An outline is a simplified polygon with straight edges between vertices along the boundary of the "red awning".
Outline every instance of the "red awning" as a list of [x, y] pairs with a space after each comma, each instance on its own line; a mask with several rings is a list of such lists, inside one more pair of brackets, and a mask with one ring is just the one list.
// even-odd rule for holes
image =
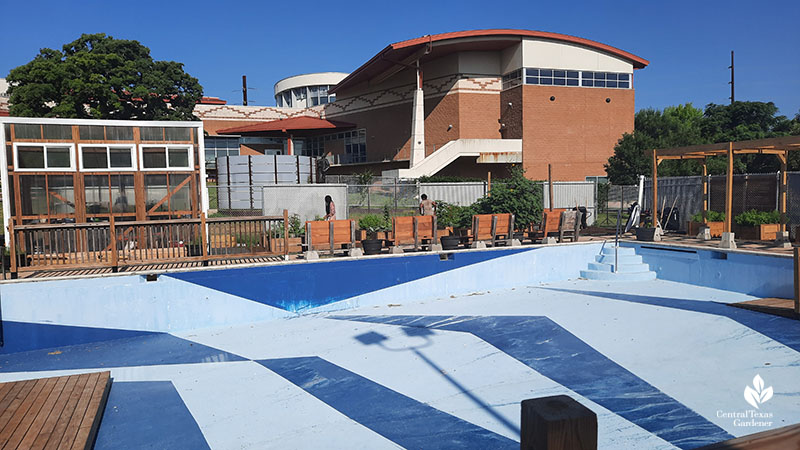
[[266, 132], [285, 132], [303, 130], [329, 130], [355, 128], [355, 124], [344, 122], [328, 120], [305, 116], [297, 117], [265, 122], [261, 122], [249, 125], [218, 130], [216, 134], [236, 134]]

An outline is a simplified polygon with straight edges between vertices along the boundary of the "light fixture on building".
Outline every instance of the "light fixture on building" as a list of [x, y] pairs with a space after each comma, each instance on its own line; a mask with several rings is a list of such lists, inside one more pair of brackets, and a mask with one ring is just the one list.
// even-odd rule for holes
[[513, 107], [513, 102], [508, 102], [508, 107]]
[[447, 129], [448, 131], [452, 129], [453, 127], [453, 125], [451, 124], [449, 124]]

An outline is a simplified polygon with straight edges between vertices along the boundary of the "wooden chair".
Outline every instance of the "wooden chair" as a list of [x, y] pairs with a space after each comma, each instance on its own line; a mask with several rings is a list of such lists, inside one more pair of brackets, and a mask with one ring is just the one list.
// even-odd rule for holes
[[510, 213], [503, 213], [501, 214], [485, 214], [473, 215], [472, 230], [472, 240], [474, 245], [480, 242], [490, 242], [492, 246], [496, 246], [500, 241], [507, 245], [511, 245], [512, 243], [514, 228], [514, 215]]
[[565, 211], [561, 213], [560, 220], [558, 227], [558, 231], [559, 235], [558, 242], [563, 242], [566, 237], [570, 237], [572, 242], [578, 241], [580, 236], [580, 229], [582, 212], [578, 211]]
[[355, 221], [351, 220], [335, 220], [331, 221], [308, 221], [305, 223], [306, 231], [306, 242], [302, 245], [308, 252], [317, 249], [328, 249], [332, 256], [336, 250], [347, 250], [355, 248], [356, 241], [355, 237], [356, 227]]
[[418, 250], [425, 244], [435, 244], [437, 239], [437, 222], [435, 216], [399, 216], [392, 219], [392, 238], [389, 242], [396, 247], [402, 245], [413, 245], [414, 250]]
[[528, 238], [534, 243], [544, 241], [549, 235], [557, 233], [558, 234], [561, 214], [567, 210], [554, 208], [551, 212], [548, 208], [542, 211], [542, 219], [539, 225], [538, 229], [533, 229], [528, 232]]

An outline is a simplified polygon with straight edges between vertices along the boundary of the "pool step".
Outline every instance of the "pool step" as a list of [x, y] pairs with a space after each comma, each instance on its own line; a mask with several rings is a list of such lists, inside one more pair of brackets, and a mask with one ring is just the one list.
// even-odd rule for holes
[[[636, 254], [635, 248], [629, 247], [619, 247], [616, 256], [615, 253], [616, 248], [612, 245], [608, 245], [603, 247], [601, 254], [595, 256], [595, 262], [588, 263], [588, 270], [581, 270], [581, 277], [592, 280], [623, 281], [646, 281], [656, 279], [656, 273], [650, 270], [649, 264], [643, 263], [641, 256]], [[618, 270], [614, 273], [614, 266], [616, 262], [618, 265]]]

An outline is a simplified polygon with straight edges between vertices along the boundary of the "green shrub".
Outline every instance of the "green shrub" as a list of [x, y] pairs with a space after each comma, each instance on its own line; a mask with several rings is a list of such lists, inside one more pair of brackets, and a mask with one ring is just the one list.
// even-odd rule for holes
[[378, 232], [383, 231], [388, 231], [391, 226], [382, 216], [375, 214], [367, 214], [360, 218], [358, 222], [359, 228], [365, 230], [369, 235], [373, 235]]
[[423, 176], [418, 178], [419, 183], [448, 183], [471, 182], [480, 182], [485, 181], [480, 178], [472, 177], [450, 176], [441, 176], [436, 175], [432, 176]]
[[767, 212], [767, 211], [750, 210], [742, 213], [734, 217], [734, 221], [737, 225], [754, 227], [763, 224], [776, 224], [780, 223], [781, 216], [780, 212], [776, 210]]
[[[721, 222], [725, 220], [725, 212], [720, 212], [709, 210], [706, 214], [706, 218], [708, 222]], [[702, 211], [691, 216], [691, 221], [696, 222], [703, 222], [702, 215]]]
[[289, 235], [292, 237], [299, 237], [305, 235], [305, 229], [304, 225], [300, 219], [299, 215], [295, 214], [289, 218]]
[[524, 176], [524, 170], [519, 166], [514, 166], [510, 177], [493, 184], [489, 196], [484, 197], [475, 202], [472, 206], [475, 214], [487, 214], [510, 213], [514, 214], [516, 230], [523, 230], [530, 224], [541, 220], [543, 198], [542, 187]]
[[436, 213], [437, 225], [440, 227], [467, 228], [471, 227], [472, 216], [474, 213], [472, 206], [460, 206], [451, 204], [441, 201], [437, 201]]

